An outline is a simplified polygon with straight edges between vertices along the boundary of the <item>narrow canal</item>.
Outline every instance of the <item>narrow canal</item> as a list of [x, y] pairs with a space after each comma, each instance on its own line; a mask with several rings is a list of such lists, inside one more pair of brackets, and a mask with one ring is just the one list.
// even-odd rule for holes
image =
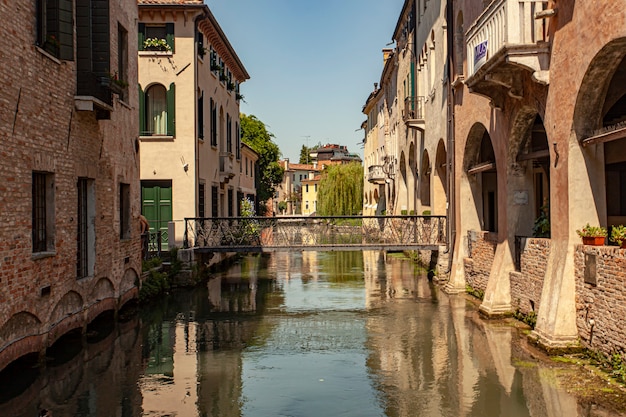
[[46, 368], [12, 368], [3, 373], [0, 388], [0, 416], [22, 417], [47, 416], [123, 417], [268, 416], [400, 416], [616, 416], [620, 415], [580, 401], [558, 387], [556, 369], [533, 360], [515, 326], [483, 321], [477, 316], [476, 306], [463, 295], [449, 296], [441, 292], [405, 258], [377, 252], [297, 252], [247, 257], [195, 290], [178, 291], [138, 315], [126, 317], [113, 327], [106, 318], [88, 331], [86, 336], [70, 335], [50, 351]]

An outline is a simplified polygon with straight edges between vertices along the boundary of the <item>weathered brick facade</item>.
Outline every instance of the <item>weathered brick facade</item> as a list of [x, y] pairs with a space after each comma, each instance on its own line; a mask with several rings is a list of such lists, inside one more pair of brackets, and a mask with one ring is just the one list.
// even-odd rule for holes
[[[119, 27], [128, 32], [128, 89], [123, 102], [118, 95], [113, 95], [112, 106], [95, 104], [109, 110], [110, 118], [98, 120], [99, 111], [79, 111], [77, 107], [77, 60], [61, 60], [36, 45], [37, 15], [34, 2], [0, 2], [0, 16], [4, 17], [0, 35], [10, 40], [0, 54], [3, 67], [0, 77], [4, 87], [0, 93], [0, 135], [2, 139], [0, 150], [0, 285], [0, 370], [21, 354], [40, 351], [68, 330], [83, 326], [103, 310], [115, 310], [136, 293], [141, 264], [138, 220], [139, 208], [139, 159], [137, 141], [136, 88], [136, 29], [137, 7], [135, 0], [109, 2], [110, 68], [118, 68]], [[93, 182], [91, 241], [89, 251], [93, 256], [90, 275], [77, 280], [78, 182], [81, 177]], [[44, 252], [33, 249], [33, 172], [45, 173], [52, 181], [46, 185], [48, 211], [48, 236], [51, 241]], [[120, 210], [120, 183], [129, 185], [128, 210]], [[130, 235], [121, 238], [120, 215], [130, 213]], [[73, 44], [75, 53], [77, 44], [75, 35]]]
[[576, 312], [577, 324], [580, 338], [583, 345], [595, 351], [599, 351], [607, 355], [618, 353], [622, 355], [626, 354], [626, 294], [624, 290], [626, 286], [626, 251], [617, 247], [577, 245], [575, 254], [576, 276]]
[[519, 310], [522, 314], [536, 313], [539, 309], [545, 274], [547, 270], [547, 265], [550, 248], [550, 240], [542, 238], [523, 238], [521, 248], [521, 272], [510, 272], [511, 290], [511, 304], [514, 311]]
[[475, 290], [484, 292], [486, 289], [495, 254], [495, 250], [497, 243], [495, 240], [495, 235], [490, 232], [471, 232], [468, 238], [470, 247], [470, 257], [464, 259], [464, 263], [465, 267], [467, 284]]

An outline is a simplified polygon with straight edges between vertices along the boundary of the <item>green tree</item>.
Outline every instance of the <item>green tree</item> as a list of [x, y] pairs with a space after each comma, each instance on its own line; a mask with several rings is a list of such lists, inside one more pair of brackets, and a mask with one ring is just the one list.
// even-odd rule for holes
[[303, 144], [300, 152], [299, 161], [300, 164], [309, 164], [311, 160], [310, 155], [310, 148], [304, 145]]
[[363, 199], [363, 178], [364, 172], [361, 163], [351, 163], [342, 165], [331, 165], [325, 168], [322, 174], [319, 187], [317, 207], [318, 213], [323, 216], [344, 215], [355, 215], [362, 211]]
[[274, 196], [276, 186], [281, 183], [283, 176], [283, 169], [278, 162], [281, 155], [278, 145], [274, 143], [272, 139], [274, 135], [267, 131], [265, 124], [253, 115], [249, 115], [241, 114], [240, 119], [241, 125], [242, 141], [248, 145], [259, 154], [259, 187], [257, 190], [257, 195], [260, 205], [259, 210], [260, 214], [264, 214], [265, 207], [265, 203]]

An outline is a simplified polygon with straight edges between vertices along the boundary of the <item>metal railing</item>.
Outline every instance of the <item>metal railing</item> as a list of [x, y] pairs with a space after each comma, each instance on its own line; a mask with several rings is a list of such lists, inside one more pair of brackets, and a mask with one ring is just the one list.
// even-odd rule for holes
[[288, 250], [347, 250], [370, 249], [388, 250], [435, 249], [447, 244], [447, 225], [445, 216], [347, 216], [325, 217], [245, 217], [223, 218], [185, 218], [184, 248], [193, 248], [210, 252], [268, 252]]
[[414, 97], [406, 97], [405, 102], [403, 118], [405, 122], [413, 120], [424, 120], [424, 110], [425, 96], [416, 96]]

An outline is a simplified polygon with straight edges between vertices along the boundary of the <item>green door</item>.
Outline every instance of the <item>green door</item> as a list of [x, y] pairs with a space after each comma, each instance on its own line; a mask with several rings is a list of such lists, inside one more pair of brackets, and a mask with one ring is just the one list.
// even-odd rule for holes
[[164, 251], [168, 250], [168, 224], [172, 219], [172, 188], [171, 181], [142, 181], [142, 213], [147, 219], [150, 225], [150, 230], [151, 234], [161, 231], [161, 247]]

